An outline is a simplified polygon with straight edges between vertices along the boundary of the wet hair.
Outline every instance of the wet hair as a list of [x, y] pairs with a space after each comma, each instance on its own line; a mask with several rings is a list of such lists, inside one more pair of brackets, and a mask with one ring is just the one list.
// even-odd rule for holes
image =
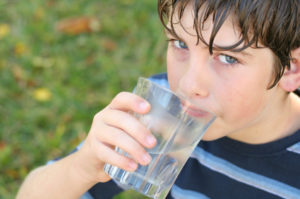
[[[269, 88], [274, 87], [278, 82], [282, 76], [286, 67], [290, 70], [291, 51], [300, 46], [300, 0], [158, 0], [158, 10], [161, 21], [168, 32], [175, 37], [179, 38], [174, 28], [175, 23], [180, 23], [187, 5], [191, 4], [193, 6], [194, 24], [194, 28], [197, 34], [197, 39], [201, 41], [208, 46], [210, 53], [214, 50], [224, 50], [241, 51], [249, 47], [255, 48], [268, 47], [274, 54], [275, 59], [274, 66], [274, 79]], [[234, 23], [239, 29], [240, 33], [240, 40], [236, 43], [230, 46], [214, 46], [214, 40], [218, 32], [228, 17], [233, 17]], [[208, 42], [205, 41], [202, 35], [201, 30], [209, 17], [212, 17], [213, 21], [212, 31]], [[180, 21], [174, 21], [174, 18]]]

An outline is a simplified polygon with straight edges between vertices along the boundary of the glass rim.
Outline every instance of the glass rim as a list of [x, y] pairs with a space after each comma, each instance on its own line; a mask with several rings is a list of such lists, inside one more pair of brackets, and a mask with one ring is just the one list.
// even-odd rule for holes
[[158, 82], [151, 81], [151, 79], [150, 78], [142, 77], [138, 77], [138, 82], [143, 81], [145, 81], [152, 84], [161, 89], [179, 98], [180, 99], [184, 100], [184, 101], [189, 103], [190, 104], [194, 107], [199, 108], [199, 109], [204, 111], [211, 115], [211, 117], [216, 117], [216, 114], [210, 111], [205, 108], [204, 108], [198, 104], [193, 100], [192, 100], [180, 93], [172, 91], [172, 90], [164, 86], [157, 83]]

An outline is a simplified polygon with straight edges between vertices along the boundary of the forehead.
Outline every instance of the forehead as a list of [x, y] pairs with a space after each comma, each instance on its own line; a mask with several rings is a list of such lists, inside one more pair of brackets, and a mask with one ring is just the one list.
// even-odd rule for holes
[[[172, 19], [169, 20], [168, 28], [170, 28], [173, 26], [175, 33], [181, 38], [185, 36], [192, 36], [197, 37], [197, 33], [201, 35], [204, 41], [208, 44], [213, 34], [214, 36], [214, 45], [219, 46], [230, 46], [239, 42], [242, 38], [240, 30], [233, 15], [229, 15], [224, 22], [220, 28], [217, 32], [213, 32], [216, 28], [214, 24], [215, 22], [212, 15], [208, 16], [208, 18], [204, 20], [202, 18], [205, 13], [203, 9], [199, 9], [198, 13], [194, 13], [194, 8], [190, 2], [185, 8], [181, 17], [175, 9], [173, 16], [171, 15]], [[198, 16], [198, 19], [195, 19], [195, 16]], [[243, 45], [241, 44], [240, 48]]]

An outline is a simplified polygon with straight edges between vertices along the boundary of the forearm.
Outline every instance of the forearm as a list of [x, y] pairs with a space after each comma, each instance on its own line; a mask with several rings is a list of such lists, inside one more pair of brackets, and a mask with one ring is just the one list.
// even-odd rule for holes
[[59, 199], [63, 199], [67, 198], [70, 199], [75, 198], [77, 199], [91, 187], [94, 183], [88, 181], [82, 177], [75, 168], [73, 159], [75, 154], [74, 154], [50, 165], [45, 166], [38, 168], [31, 172], [25, 180], [21, 187], [17, 196], [17, 199], [26, 199], [24, 198], [39, 199], [41, 198], [46, 199], [52, 199], [54, 198]]

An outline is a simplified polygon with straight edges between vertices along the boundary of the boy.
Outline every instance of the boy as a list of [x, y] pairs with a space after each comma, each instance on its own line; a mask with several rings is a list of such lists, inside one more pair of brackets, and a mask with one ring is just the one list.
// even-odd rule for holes
[[[300, 99], [294, 92], [300, 84], [300, 0], [159, 0], [158, 5], [161, 19], [166, 29], [166, 34], [169, 40], [167, 59], [168, 75], [160, 75], [150, 78], [154, 81], [169, 85], [171, 90], [179, 91], [217, 115], [217, 119], [208, 130], [183, 169], [167, 198], [260, 198], [300, 198]], [[132, 111], [144, 114], [150, 110], [150, 105], [138, 96], [123, 92], [116, 96], [109, 105], [95, 116], [91, 129], [82, 146], [74, 153], [52, 164], [36, 169], [27, 178], [19, 191], [18, 198], [78, 198], [86, 192], [93, 198], [110, 198], [122, 190], [103, 172], [103, 167], [106, 162], [129, 171], [134, 171], [138, 164], [145, 165], [149, 163], [151, 158], [144, 149], [154, 147], [156, 141], [149, 131], [127, 112]], [[131, 155], [134, 159], [129, 159], [118, 154], [113, 150], [116, 145]]]

